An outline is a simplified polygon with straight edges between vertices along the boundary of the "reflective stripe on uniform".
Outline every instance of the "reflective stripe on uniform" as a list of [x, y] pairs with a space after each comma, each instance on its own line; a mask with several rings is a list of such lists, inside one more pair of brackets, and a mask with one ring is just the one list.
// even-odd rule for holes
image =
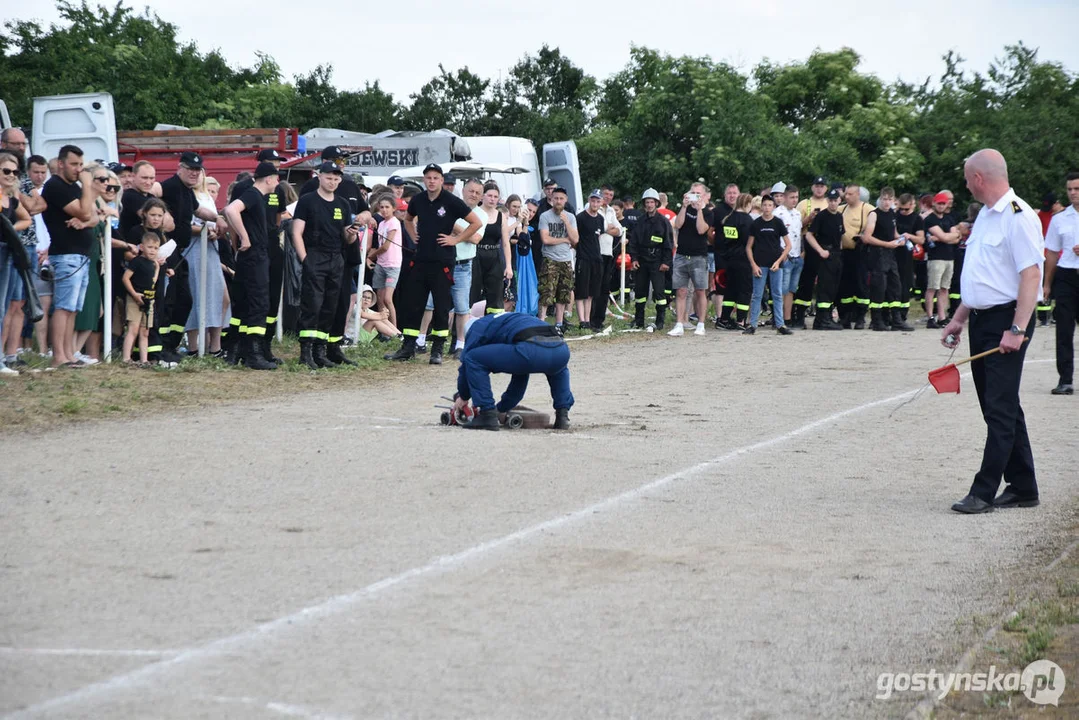
[[414, 337], [419, 338], [419, 331], [414, 329], [402, 328], [402, 334], [407, 337]]
[[327, 338], [328, 342], [333, 343], [339, 343], [344, 338], [341, 336], [330, 336], [328, 337]]
[[259, 326], [257, 327], [248, 327], [246, 334], [251, 335], [265, 336], [266, 332], [266, 328]]
[[[299, 338], [304, 339], [312, 338], [313, 339], [317, 339], [319, 336], [319, 332], [316, 330], [301, 330], [299, 333]], [[405, 331], [406, 334], [409, 331]]]
[[448, 330], [432, 330], [429, 334], [434, 337], [447, 338], [449, 334]]
[[796, 299], [793, 301], [795, 305], [809, 307], [812, 305], [812, 301]]

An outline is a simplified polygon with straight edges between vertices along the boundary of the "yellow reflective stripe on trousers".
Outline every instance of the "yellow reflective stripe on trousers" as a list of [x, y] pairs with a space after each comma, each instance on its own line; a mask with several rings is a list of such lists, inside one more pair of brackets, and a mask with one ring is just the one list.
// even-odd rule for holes
[[230, 325], [235, 326], [240, 326], [241, 324], [241, 319], [237, 317], [232, 317], [230, 320]]
[[304, 339], [317, 339], [320, 333], [316, 330], [301, 330], [299, 333], [299, 338]]
[[736, 306], [737, 310], [743, 311], [747, 311], [747, 313], [750, 309], [750, 305], [743, 305], [739, 304], [737, 305]]
[[505, 312], [503, 308], [487, 308], [484, 314], [490, 314], [492, 315], [497, 314], [501, 314]]
[[246, 334], [251, 335], [266, 336], [266, 327], [257, 326], [259, 327], [248, 327], [246, 333]]
[[812, 301], [796, 299], [793, 301], [795, 305], [809, 307], [812, 305]]
[[419, 331], [414, 329], [402, 328], [402, 334], [407, 337], [411, 337], [418, 338], [419, 336]]
[[328, 336], [327, 338], [328, 342], [333, 343], [337, 343], [341, 341], [343, 339], [342, 336]]
[[266, 321], [267, 325], [273, 324], [277, 321], [277, 317], [268, 317], [270, 316], [266, 317]]
[[449, 334], [448, 330], [432, 330], [429, 334], [434, 337], [447, 338]]

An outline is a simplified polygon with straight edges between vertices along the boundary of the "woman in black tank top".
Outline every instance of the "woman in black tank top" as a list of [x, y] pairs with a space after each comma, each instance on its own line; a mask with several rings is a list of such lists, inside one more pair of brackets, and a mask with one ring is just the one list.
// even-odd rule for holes
[[470, 301], [474, 304], [482, 299], [486, 301], [487, 314], [503, 310], [504, 304], [504, 278], [512, 272], [507, 266], [506, 248], [509, 244], [508, 227], [501, 212], [497, 210], [500, 194], [497, 184], [492, 182], [485, 185], [481, 208], [487, 215], [488, 223], [485, 227], [482, 238], [477, 248], [477, 254], [473, 263]]

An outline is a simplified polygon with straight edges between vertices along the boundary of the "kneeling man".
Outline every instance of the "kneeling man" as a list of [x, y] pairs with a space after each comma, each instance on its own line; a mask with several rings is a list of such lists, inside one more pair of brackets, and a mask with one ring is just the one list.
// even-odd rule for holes
[[[463, 409], [470, 399], [478, 413], [465, 428], [499, 430], [499, 414], [512, 410], [523, 399], [531, 373], [545, 374], [550, 387], [556, 414], [554, 429], [565, 430], [569, 428], [568, 412], [574, 401], [570, 388], [568, 365], [570, 354], [567, 344], [554, 328], [541, 319], [520, 313], [503, 313], [470, 320], [465, 329], [465, 346], [460, 356], [456, 409]], [[490, 380], [491, 373], [506, 373], [512, 376], [510, 383], [497, 406], [494, 400]]]

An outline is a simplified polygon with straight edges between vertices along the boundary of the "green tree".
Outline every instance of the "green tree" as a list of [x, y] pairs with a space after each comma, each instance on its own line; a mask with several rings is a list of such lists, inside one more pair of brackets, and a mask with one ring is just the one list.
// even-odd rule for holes
[[424, 85], [419, 92], [411, 95], [413, 103], [403, 116], [408, 129], [429, 131], [444, 128], [450, 129], [462, 135], [474, 135], [481, 126], [486, 112], [485, 95], [490, 83], [464, 67], [451, 74], [440, 64], [439, 75]]
[[849, 47], [833, 52], [815, 51], [805, 62], [779, 66], [766, 61], [759, 64], [753, 73], [759, 92], [773, 99], [780, 122], [795, 128], [839, 116], [845, 116], [857, 105], [867, 106], [882, 96], [882, 83], [873, 76], [862, 74], [856, 71], [861, 57]]

